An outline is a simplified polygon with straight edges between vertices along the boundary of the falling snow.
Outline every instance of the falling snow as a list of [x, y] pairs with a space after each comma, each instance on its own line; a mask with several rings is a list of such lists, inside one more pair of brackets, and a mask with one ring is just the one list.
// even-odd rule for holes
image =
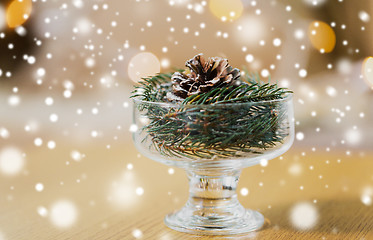
[[53, 224], [57, 227], [62, 229], [70, 227], [77, 221], [78, 213], [77, 209], [74, 203], [69, 200], [59, 200], [52, 205], [49, 211], [50, 213], [50, 219], [52, 223]]
[[318, 211], [318, 210], [313, 204], [306, 202], [301, 202], [303, 203], [298, 203], [292, 207], [291, 211], [290, 212], [290, 220], [293, 226], [298, 229], [303, 230], [307, 230], [313, 228], [317, 224], [319, 216]]
[[[274, 1], [237, 1], [242, 4], [224, 6], [223, 1], [204, 1], [170, 0], [157, 2], [146, 0], [101, 2], [74, 0], [64, 2], [32, 1], [37, 6], [31, 13], [23, 15], [22, 23], [10, 29], [7, 20], [7, 7], [0, 3], [0, 39], [3, 47], [0, 68], [0, 175], [7, 191], [2, 192], [1, 197], [10, 204], [23, 197], [19, 181], [29, 182], [23, 186], [41, 199], [32, 208], [36, 216], [59, 229], [68, 229], [79, 223], [84, 203], [93, 207], [105, 201], [110, 205], [130, 209], [143, 200], [153, 197], [148, 185], [150, 178], [142, 173], [145, 168], [142, 162], [151, 161], [142, 155], [129, 155], [136, 150], [130, 142], [133, 134], [141, 134], [142, 126], [149, 124], [151, 119], [143, 117], [132, 123], [132, 99], [128, 98], [132, 89], [142, 78], [184, 67], [185, 60], [200, 52], [228, 58], [232, 64], [266, 81], [278, 82], [280, 87], [290, 87], [294, 92], [295, 125], [294, 144], [287, 154], [273, 160], [282, 163], [281, 176], [271, 185], [267, 174], [272, 168], [272, 162], [264, 158], [257, 160], [260, 177], [240, 186], [237, 191], [241, 198], [255, 197], [259, 188], [262, 194], [267, 194], [275, 186], [309, 197], [309, 202], [294, 203], [288, 214], [291, 225], [298, 230], [313, 230], [321, 221], [318, 196], [313, 196], [313, 189], [320, 189], [329, 193], [336, 189], [330, 178], [334, 176], [327, 171], [335, 171], [352, 157], [359, 166], [359, 160], [366, 160], [373, 141], [372, 120], [373, 59], [369, 50], [370, 25], [372, 12], [360, 2], [350, 10], [348, 19], [328, 15], [329, 22], [321, 22], [312, 12], [329, 9], [327, 0], [302, 0], [300, 6], [293, 3], [279, 4]], [[66, 192], [76, 187], [101, 182], [109, 182], [107, 189], [95, 188], [101, 198], [80, 203]], [[363, 206], [372, 206], [373, 192], [369, 175], [364, 182], [339, 187], [347, 194], [353, 187], [359, 193], [352, 197]], [[159, 171], [171, 181], [178, 181], [179, 171], [174, 165]], [[136, 239], [146, 238], [146, 231], [135, 226], [129, 234]], [[308, 159], [319, 158], [319, 154], [338, 155], [338, 160], [329, 158], [311, 163]], [[102, 176], [114, 176], [108, 180], [93, 176], [91, 169], [103, 170]], [[55, 191], [60, 193], [51, 203], [45, 202], [43, 197]], [[278, 208], [275, 198], [263, 207], [270, 209]], [[1, 228], [0, 240], [7, 239], [7, 229]], [[341, 7], [347, 5], [347, 1], [338, 0], [333, 3]], [[308, 185], [303, 178], [313, 178], [313, 186]], [[52, 183], [45, 179], [48, 174], [55, 178]], [[308, 11], [314, 22], [303, 15]], [[110, 227], [110, 223], [100, 223], [104, 227]], [[152, 188], [159, 182], [151, 180]], [[120, 167], [114, 163], [120, 157]], [[341, 230], [336, 228], [332, 233], [336, 234]], [[335, 44], [331, 39], [336, 36]], [[170, 190], [174, 202], [174, 193]]]

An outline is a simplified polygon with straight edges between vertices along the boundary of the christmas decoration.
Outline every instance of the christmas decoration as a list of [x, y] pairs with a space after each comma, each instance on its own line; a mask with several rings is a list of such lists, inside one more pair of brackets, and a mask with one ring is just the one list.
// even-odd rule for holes
[[[178, 71], [172, 74], [160, 74], [143, 80], [133, 93], [132, 98], [142, 101], [138, 106], [142, 109], [147, 109], [145, 116], [151, 121], [141, 129], [148, 133], [147, 138], [151, 138], [152, 145], [150, 147], [167, 156], [182, 156], [190, 158], [200, 158], [209, 159], [215, 157], [221, 157], [225, 158], [244, 155], [248, 153], [260, 154], [265, 150], [282, 143], [283, 139], [288, 136], [287, 129], [281, 125], [288, 112], [276, 101], [289, 97], [290, 91], [284, 88], [280, 88], [275, 84], [261, 82], [258, 76], [247, 74], [241, 75], [239, 70], [230, 66], [227, 59], [216, 57], [205, 60], [201, 53], [185, 63], [189, 70], [183, 71]], [[149, 102], [170, 103], [172, 107], [166, 108], [160, 105], [149, 104]], [[238, 105], [231, 107], [233, 103]]]
[[194, 58], [187, 61], [186, 65], [189, 69], [188, 73], [177, 72], [172, 75], [173, 87], [173, 91], [169, 93], [168, 99], [172, 101], [175, 100], [182, 100], [189, 96], [205, 93], [217, 88], [225, 86], [233, 85], [240, 76], [240, 73], [238, 69], [233, 69], [228, 63], [229, 60], [217, 57], [215, 58], [210, 58], [206, 62], [202, 54], [198, 54]]
[[291, 91], [283, 88], [278, 88], [276, 84], [264, 83], [255, 75], [245, 74], [241, 75], [239, 70], [230, 66], [227, 59], [216, 57], [205, 60], [201, 53], [185, 63], [188, 70], [167, 74], [160, 74], [143, 80], [133, 93], [134, 105], [134, 122], [131, 127], [135, 144], [139, 151], [145, 156], [165, 164], [184, 168], [188, 174], [190, 186], [190, 196], [187, 204], [179, 211], [166, 216], [165, 222], [170, 228], [183, 232], [207, 235], [217, 235], [238, 234], [260, 229], [264, 222], [264, 217], [258, 212], [243, 207], [237, 200], [236, 189], [241, 169], [260, 163], [266, 165], [268, 160], [278, 156], [290, 148], [294, 137], [292, 98]]

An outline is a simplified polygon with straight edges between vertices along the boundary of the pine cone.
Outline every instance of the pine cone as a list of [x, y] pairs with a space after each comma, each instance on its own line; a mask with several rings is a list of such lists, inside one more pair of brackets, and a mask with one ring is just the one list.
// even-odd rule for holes
[[208, 92], [215, 88], [233, 84], [240, 76], [240, 72], [238, 68], [233, 69], [229, 64], [227, 59], [216, 57], [210, 58], [206, 61], [203, 56], [203, 54], [199, 54], [187, 61], [186, 65], [189, 69], [183, 72], [175, 72], [172, 76], [173, 90], [167, 94], [168, 101], [182, 101], [189, 96]]

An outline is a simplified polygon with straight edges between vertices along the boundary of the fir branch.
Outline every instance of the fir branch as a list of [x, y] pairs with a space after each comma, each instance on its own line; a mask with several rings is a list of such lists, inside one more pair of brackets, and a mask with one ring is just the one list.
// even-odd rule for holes
[[[143, 110], [145, 115], [151, 122], [140, 130], [146, 132], [146, 137], [143, 141], [151, 141], [150, 148], [154, 149], [163, 155], [170, 157], [197, 159], [210, 159], [216, 157], [229, 158], [243, 156], [249, 153], [258, 154], [281, 143], [288, 134], [287, 113], [287, 109], [277, 102], [264, 103], [260, 102], [285, 98], [290, 91], [284, 88], [279, 88], [276, 84], [264, 83], [260, 80], [258, 75], [248, 73], [241, 77], [240, 84], [219, 87], [207, 92], [189, 96], [184, 101], [167, 108], [150, 102], [169, 102], [165, 96], [172, 88], [171, 73], [165, 73], [143, 79], [133, 92], [131, 97], [142, 101], [138, 106], [140, 114]], [[234, 107], [233, 103], [238, 103], [238, 108]], [[252, 102], [256, 104], [239, 104]], [[210, 108], [204, 107], [209, 105], [215, 106]]]

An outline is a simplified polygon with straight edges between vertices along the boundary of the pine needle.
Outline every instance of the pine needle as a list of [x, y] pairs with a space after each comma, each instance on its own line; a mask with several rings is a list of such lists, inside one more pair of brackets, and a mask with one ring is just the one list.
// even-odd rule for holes
[[[214, 89], [210, 91], [196, 95], [191, 95], [181, 102], [169, 102], [166, 96], [168, 92], [172, 90], [171, 73], [161, 73], [152, 77], [144, 78], [134, 90], [131, 97], [141, 100], [138, 104], [138, 110], [151, 121], [140, 130], [147, 132], [145, 141], [151, 141], [149, 148], [154, 149], [164, 156], [180, 158], [199, 159], [210, 159], [215, 156], [223, 158], [231, 158], [243, 156], [249, 154], [260, 154], [265, 150], [277, 146], [288, 136], [287, 109], [276, 101], [268, 103], [263, 101], [283, 99], [291, 92], [287, 89], [278, 87], [277, 84], [263, 83], [257, 74], [246, 74], [240, 78], [241, 83], [237, 86], [232, 85]], [[149, 102], [159, 102], [172, 103], [171, 108]], [[250, 103], [254, 104], [241, 104], [236, 108], [232, 103]], [[204, 107], [212, 104], [210, 108]]]

